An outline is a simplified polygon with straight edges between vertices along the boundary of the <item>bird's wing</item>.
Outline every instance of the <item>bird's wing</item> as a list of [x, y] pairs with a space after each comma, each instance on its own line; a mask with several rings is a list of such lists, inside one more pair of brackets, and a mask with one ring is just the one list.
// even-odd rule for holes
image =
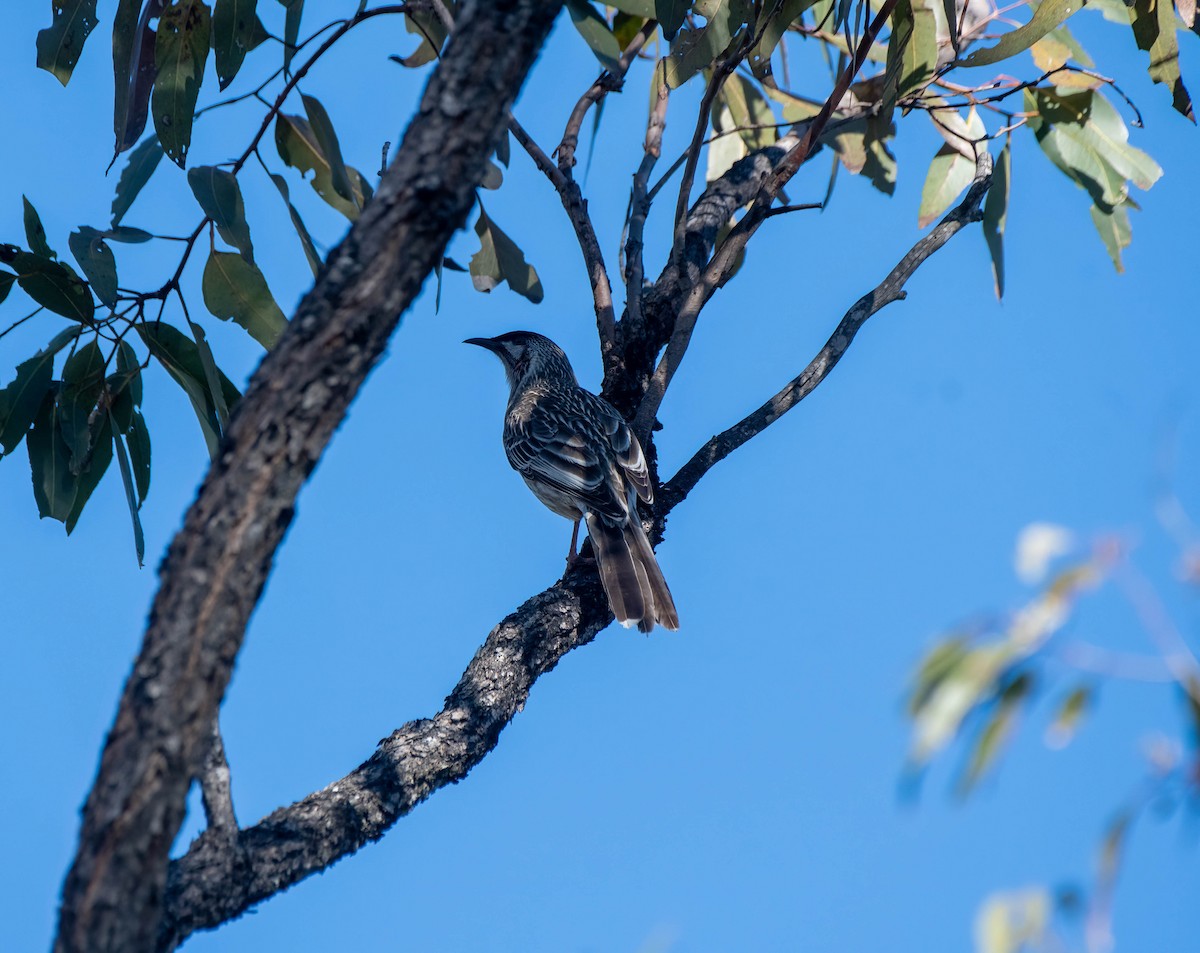
[[644, 502], [653, 503], [653, 491], [645, 457], [639, 441], [618, 411], [606, 401], [588, 392], [582, 392], [591, 407], [597, 420], [601, 422], [607, 440], [612, 449], [625, 481]]
[[606, 420], [590, 412], [592, 407], [574, 406], [576, 402], [556, 395], [545, 395], [524, 414], [509, 420], [505, 435], [505, 448], [510, 464], [525, 477], [543, 482], [577, 499], [581, 507], [611, 520], [623, 522], [628, 515], [628, 504], [615, 449], [611, 444]]

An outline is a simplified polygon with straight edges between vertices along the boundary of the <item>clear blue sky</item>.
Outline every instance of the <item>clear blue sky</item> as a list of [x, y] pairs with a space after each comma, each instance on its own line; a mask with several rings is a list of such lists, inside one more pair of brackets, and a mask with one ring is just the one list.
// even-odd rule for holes
[[[1074, 745], [1052, 753], [1040, 741], [1050, 699], [1024, 728], [998, 775], [964, 806], [948, 796], [948, 765], [935, 768], [915, 804], [896, 793], [908, 737], [900, 699], [913, 665], [937, 634], [978, 611], [1012, 608], [1028, 595], [1012, 576], [1013, 538], [1031, 520], [1054, 520], [1087, 534], [1115, 528], [1141, 540], [1139, 560], [1166, 581], [1172, 551], [1152, 522], [1153, 467], [1164, 429], [1179, 423], [1179, 491], [1200, 513], [1200, 339], [1193, 277], [1200, 198], [1193, 176], [1198, 135], [1149, 84], [1132, 38], [1092, 16], [1080, 33], [1144, 111], [1148, 129], [1133, 135], [1167, 170], [1141, 202], [1124, 276], [1115, 275], [1089, 221], [1086, 195], [1062, 181], [1026, 135], [1018, 135], [1009, 223], [1009, 295], [997, 305], [979, 230], [961, 235], [910, 282], [908, 299], [875, 317], [827, 383], [803, 406], [715, 470], [672, 518], [660, 557], [684, 622], [679, 635], [608, 630], [541, 680], [494, 752], [461, 784], [439, 792], [374, 845], [188, 947], [193, 953], [337, 949], [522, 953], [573, 951], [884, 950], [906, 953], [969, 950], [975, 909], [995, 889], [1089, 881], [1103, 824], [1144, 772], [1140, 743], [1156, 730], [1179, 735], [1179, 705], [1163, 686], [1114, 684]], [[223, 713], [238, 816], [246, 824], [348, 772], [400, 723], [435, 712], [493, 623], [560, 573], [569, 527], [540, 506], [506, 464], [498, 437], [505, 389], [499, 365], [461, 339], [530, 327], [564, 345], [585, 384], [598, 382], [593, 316], [575, 242], [552, 190], [514, 147], [512, 167], [487, 209], [538, 267], [547, 297], [536, 307], [503, 288], [486, 297], [448, 273], [438, 315], [429, 289], [409, 314], [306, 490], [240, 658]], [[143, 512], [149, 566], [136, 569], [121, 484], [110, 474], [69, 540], [58, 523], [37, 520], [24, 450], [0, 463], [4, 606], [0, 699], [4, 760], [0, 949], [46, 950], [82, 804], [156, 585], [154, 568], [205, 470], [205, 447], [182, 392], [156, 371], [146, 397], [154, 447], [153, 486]], [[663, 474], [799, 372], [852, 301], [875, 284], [914, 240], [924, 168], [938, 144], [927, 123], [901, 123], [899, 185], [892, 200], [843, 175], [830, 210], [769, 221], [741, 274], [713, 300], [660, 416]], [[71, 227], [106, 223], [115, 175], [104, 178], [111, 140], [110, 1], [68, 90], [33, 66], [33, 42], [50, 4], [19, 4], [4, 12], [0, 240], [21, 241], [21, 192], [36, 204], [61, 254]], [[373, 176], [383, 139], [397, 140], [424, 79], [385, 60], [413, 45], [398, 21], [377, 20], [320, 65], [305, 85], [333, 114], [347, 159]], [[1116, 901], [1118, 948], [1161, 952], [1195, 948], [1200, 868], [1194, 825], [1152, 820], [1137, 828]], [[609, 99], [586, 188], [611, 267], [644, 125], [648, 69], [639, 67], [625, 96]], [[597, 68], [562, 21], [515, 112], [547, 149]], [[253, 167], [242, 178], [259, 261], [286, 312], [312, 280], [277, 195]], [[189, 227], [198, 217], [180, 172], [164, 165], [125, 221], [165, 232]], [[262, 112], [246, 105], [198, 125], [192, 162], [222, 161], [241, 149]], [[1146, 648], [1131, 613], [1118, 609], [1085, 613], [1077, 632], [1110, 645]], [[209, 322], [215, 351], [232, 378], [245, 380], [260, 355], [240, 329]], [[45, 316], [0, 342], [0, 380], [63, 325]], [[289, 172], [294, 197], [320, 241], [331, 245], [346, 227]], [[165, 261], [152, 247], [119, 248], [123, 286], [160, 281]], [[822, 158], [790, 187], [795, 202], [820, 199], [827, 164]], [[678, 155], [690, 121], [673, 107], [665, 153]], [[310, 27], [356, 4], [309, 0]], [[1197, 640], [1196, 604], [1173, 602], [1180, 624]], [[660, 264], [666, 202], [650, 228]], [[1184, 47], [1185, 76], [1199, 76], [1195, 40]], [[469, 231], [451, 249], [464, 263], [475, 247]], [[211, 64], [201, 101], [216, 94]], [[198, 262], [188, 285], [199, 302]]]

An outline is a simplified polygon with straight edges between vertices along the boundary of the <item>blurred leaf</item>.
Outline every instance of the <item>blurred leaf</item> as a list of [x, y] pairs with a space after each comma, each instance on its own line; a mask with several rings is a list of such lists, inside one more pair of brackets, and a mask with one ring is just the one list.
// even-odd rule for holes
[[304, 5], [304, 0], [278, 0], [285, 8], [285, 20], [284, 41], [283, 64], [285, 75], [290, 71], [290, 66], [299, 42], [299, 31]]
[[976, 164], [948, 145], [943, 145], [936, 154], [930, 165], [923, 189], [918, 217], [918, 228], [924, 228], [942, 215], [973, 179]]
[[782, 0], [781, 3], [768, 5], [766, 9], [768, 16], [765, 24], [761, 26], [759, 39], [750, 52], [747, 58], [747, 63], [756, 77], [763, 79], [771, 74], [771, 59], [788, 27], [807, 9], [813, 5], [814, 0]]
[[167, 156], [181, 167], [185, 165], [191, 138], [193, 116], [210, 46], [210, 14], [208, 6], [201, 0], [171, 0], [159, 19], [155, 49], [155, 60], [158, 72], [152, 95], [152, 109], [157, 137]]
[[909, 758], [913, 764], [922, 765], [947, 746], [959, 731], [965, 718], [980, 704], [996, 694], [998, 681], [1017, 656], [1012, 646], [1004, 642], [972, 648], [956, 661], [953, 668], [929, 688], [920, 706], [913, 714], [913, 736]]
[[1039, 887], [1015, 892], [992, 894], [985, 902], [976, 917], [975, 930], [975, 953], [1019, 953], [1024, 950], [1030, 951], [1048, 949], [1045, 945], [1052, 904], [1049, 892]]
[[422, 38], [416, 50], [406, 58], [396, 55], [388, 57], [406, 67], [413, 68], [425, 65], [437, 59], [444, 44], [447, 34], [445, 29], [437, 15], [431, 11], [413, 11], [404, 15], [406, 31]]
[[52, 73], [66, 87], [78, 61], [87, 38], [98, 22], [96, 15], [96, 0], [55, 0], [51, 5], [53, 16], [51, 26], [39, 31], [36, 41], [37, 55], [37, 67]]
[[1119, 812], [1109, 823], [1102, 842], [1098, 864], [1098, 878], [1102, 885], [1111, 885], [1115, 880], [1119, 870], [1126, 840], [1134, 819], [1133, 814], [1127, 809]]
[[1127, 211], [1123, 205], [1106, 211], [1102, 206], [1093, 204], [1090, 211], [1094, 226], [1102, 239], [1118, 273], [1123, 273], [1122, 251], [1131, 244], [1131, 229]]
[[248, 51], [252, 46], [256, 28], [260, 26], [256, 12], [257, 0], [215, 0], [212, 17], [212, 42], [215, 54], [215, 64], [220, 89], [224, 90], [234, 79]]
[[[138, 332], [152, 354], [189, 397], [205, 438], [211, 457], [215, 457], [219, 446], [220, 432], [216, 406], [207, 385], [204, 367], [196, 344], [176, 328], [162, 322], [147, 322], [136, 325]], [[220, 393], [227, 407], [233, 406], [241, 395], [225, 375], [220, 374]]]
[[[659, 22], [664, 38], [669, 41], [674, 39], [692, 5], [692, 0], [654, 0], [653, 4], [654, 16]], [[637, 12], [632, 9], [625, 12]]]
[[233, 320], [244, 328], [266, 349], [274, 347], [287, 325], [287, 319], [272, 297], [264, 276], [257, 267], [236, 254], [214, 251], [210, 255], [204, 270], [202, 288], [205, 304], [209, 311], [222, 320]]
[[916, 715], [928, 702], [933, 692], [941, 682], [951, 675], [957, 667], [968, 655], [970, 651], [968, 640], [961, 636], [939, 642], [923, 659], [914, 680], [913, 690], [907, 704], [907, 709], [910, 716]]
[[539, 303], [543, 298], [543, 289], [535, 269], [527, 263], [521, 250], [489, 217], [480, 202], [480, 211], [475, 230], [481, 241], [481, 249], [472, 257], [469, 268], [473, 283], [477, 290], [488, 292], [503, 281], [507, 281], [511, 289], [534, 303]]
[[699, 71], [708, 67], [729, 48], [735, 36], [739, 35], [749, 13], [749, 8], [745, 0], [712, 0], [711, 4], [697, 4], [695, 12], [703, 14], [702, 8], [711, 14], [705, 25], [698, 29], [686, 29], [678, 33], [671, 42], [671, 51], [665, 62], [665, 79], [668, 86], [673, 89], [681, 86]]
[[1037, 41], [1059, 26], [1071, 15], [1083, 8], [1083, 0], [1044, 0], [1035, 9], [1029, 22], [1003, 35], [994, 46], [975, 50], [955, 62], [955, 66], [975, 67], [995, 64], [1029, 48]]
[[1172, 0], [1133, 0], [1132, 7], [1133, 20], [1132, 27], [1139, 49], [1150, 52], [1149, 75], [1154, 83], [1166, 85], [1171, 91], [1173, 107], [1186, 118], [1195, 123], [1192, 101], [1181, 77], [1179, 62], [1179, 48], [1176, 33], [1176, 18]]
[[68, 243], [71, 251], [82, 270], [97, 298], [111, 310], [116, 308], [118, 283], [115, 258], [111, 249], [104, 240], [104, 234], [93, 228], [82, 226], [69, 235]]
[[891, 112], [898, 100], [926, 85], [937, 67], [937, 20], [927, 0], [899, 0], [892, 17], [892, 30], [887, 49], [887, 59], [882, 88], [880, 116], [890, 120]]
[[[612, 32], [617, 42], [619, 49], [625, 51], [638, 33], [646, 23], [647, 17], [623, 12], [616, 12], [613, 21]], [[652, 4], [647, 4], [652, 10]]]
[[133, 415], [131, 427], [128, 434], [128, 448], [131, 460], [131, 465], [138, 491], [139, 505], [144, 502], [150, 485], [151, 465], [151, 447], [149, 434], [142, 414], [136, 410]]
[[24, 227], [30, 252], [48, 259], [56, 259], [57, 255], [48, 245], [44, 227], [36, 210], [27, 198], [23, 196], [23, 207]]
[[484, 177], [480, 184], [482, 188], [493, 190], [499, 189], [503, 183], [503, 175], [499, 167], [490, 161], [487, 161], [485, 168]]
[[189, 185], [202, 209], [215, 224], [222, 239], [239, 250], [247, 262], [253, 263], [253, 248], [248, 225], [246, 220], [243, 200], [237, 177], [229, 171], [211, 166], [198, 166], [189, 170], [187, 176]]
[[310, 234], [299, 214], [290, 201], [290, 193], [286, 181], [283, 176], [277, 174], [269, 173], [272, 182], [285, 202], [294, 228], [298, 235], [307, 261], [314, 278], [318, 275], [321, 261]]
[[163, 156], [162, 148], [155, 136], [151, 134], [131, 153], [118, 181], [111, 209], [112, 216], [111, 223], [115, 229], [153, 173]]
[[65, 523], [70, 515], [76, 494], [77, 482], [69, 467], [69, 451], [55, 424], [54, 399], [52, 392], [46, 392], [41, 401], [26, 442], [32, 473], [34, 494], [40, 518], [49, 517]]
[[967, 762], [956, 784], [957, 793], [963, 797], [967, 796], [982, 778], [994, 765], [1010, 738], [1020, 712], [1021, 705], [1029, 695], [1033, 686], [1033, 678], [1027, 673], [1021, 673], [1010, 679], [1000, 691], [999, 700], [986, 722], [969, 754]]
[[1066, 527], [1046, 522], [1035, 522], [1024, 526], [1018, 534], [1014, 558], [1014, 569], [1018, 578], [1027, 585], [1033, 585], [1044, 581], [1052, 562], [1075, 549], [1076, 541], [1074, 535]]
[[28, 430], [51, 386], [55, 355], [78, 334], [78, 329], [71, 328], [59, 333], [42, 351], [17, 366], [15, 378], [0, 392], [0, 409], [4, 410], [0, 420], [0, 446], [5, 454], [11, 454]]
[[717, 98], [727, 105], [730, 111], [734, 126], [739, 128], [739, 134], [750, 151], [774, 144], [778, 138], [778, 131], [773, 125], [777, 120], [770, 105], [757, 86], [736, 73], [728, 77]]
[[140, 505], [128, 454], [123, 439], [119, 436], [115, 436], [113, 440], [124, 487], [133, 528], [136, 555], [139, 567], [143, 567], [145, 550], [143, 529], [140, 522], [139, 509]]
[[356, 219], [364, 199], [363, 180], [357, 170], [347, 169], [353, 175], [352, 184], [355, 189], [355, 201], [349, 201], [339, 194], [333, 184], [333, 174], [329, 159], [325, 155], [311, 126], [306, 119], [281, 113], [276, 120], [276, 142], [279, 155], [284, 162], [302, 173], [313, 172], [313, 177], [308, 181], [321, 198], [352, 221]]
[[507, 127], [502, 134], [495, 151], [495, 156], [498, 162], [506, 168], [509, 166], [510, 158], [510, 148], [509, 133]]
[[611, 71], [618, 71], [620, 64], [621, 48], [603, 16], [586, 0], [566, 0], [566, 5], [574, 27], [588, 45], [604, 69]]
[[1091, 707], [1094, 691], [1090, 685], [1081, 685], [1072, 690], [1063, 700], [1056, 713], [1054, 720], [1046, 732], [1045, 741], [1048, 746], [1054, 748], [1062, 748], [1069, 744], [1077, 732], [1087, 711]]
[[77, 349], [67, 360], [62, 371], [62, 384], [58, 396], [58, 423], [69, 454], [69, 464], [73, 474], [80, 474], [88, 457], [89, 443], [89, 418], [95, 408], [104, 384], [105, 361], [98, 343], [94, 340]]
[[1006, 143], [999, 155], [993, 171], [992, 183], [984, 204], [982, 227], [991, 258], [995, 292], [998, 300], [1003, 298], [1005, 279], [1003, 238], [1006, 228], [1007, 207], [1011, 184], [1011, 147]]
[[315, 97], [301, 96], [309, 124], [321, 153], [329, 166], [331, 183], [335, 191], [344, 199], [354, 204], [356, 209], [361, 209], [363, 198], [361, 191], [356, 192], [347, 167], [343, 160], [339, 142], [330, 119], [322, 104]]
[[728, 104], [722, 101], [714, 102], [714, 112], [712, 130], [715, 137], [707, 146], [706, 168], [705, 175], [707, 183], [711, 183], [723, 176], [739, 160], [747, 154], [747, 148], [741, 136], [732, 132], [736, 124]]
[[94, 302], [88, 288], [68, 266], [21, 250], [15, 246], [0, 244], [0, 262], [11, 265], [18, 274], [17, 283], [37, 303], [58, 314], [84, 324], [91, 324], [94, 313]]
[[13, 284], [16, 280], [16, 275], [10, 272], [0, 271], [0, 304], [7, 298]]
[[85, 506], [110, 465], [113, 455], [113, 431], [107, 414], [97, 414], [92, 422], [92, 432], [89, 438], [91, 451], [82, 471], [77, 477], [75, 495], [68, 515], [65, 521], [67, 535], [73, 532]]
[[120, 0], [113, 24], [114, 113], [115, 155], [127, 150], [136, 143], [146, 126], [150, 95], [157, 72], [155, 60], [156, 33], [150, 26], [150, 20], [160, 14], [165, 0], [146, 0], [144, 10], [142, 0]]

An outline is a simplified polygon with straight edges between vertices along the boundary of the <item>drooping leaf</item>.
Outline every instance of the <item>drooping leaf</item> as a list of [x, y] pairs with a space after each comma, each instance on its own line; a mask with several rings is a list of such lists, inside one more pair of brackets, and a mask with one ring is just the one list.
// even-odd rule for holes
[[1090, 210], [1093, 223], [1102, 239], [1118, 273], [1123, 273], [1122, 251], [1131, 244], [1131, 228], [1126, 207], [1122, 205], [1110, 210], [1094, 203]]
[[10, 272], [0, 271], [0, 304], [6, 299], [17, 276]]
[[37, 303], [56, 313], [84, 324], [91, 324], [94, 313], [94, 301], [87, 287], [68, 266], [22, 250], [12, 245], [0, 245], [0, 261], [11, 266], [16, 271], [18, 284]]
[[718, 100], [728, 105], [734, 128], [739, 129], [738, 133], [750, 151], [769, 146], [778, 140], [778, 132], [774, 125], [776, 118], [767, 100], [756, 85], [735, 73], [727, 79], [718, 96]]
[[307, 261], [315, 279], [320, 268], [321, 260], [310, 235], [298, 212], [290, 201], [290, 194], [286, 181], [283, 176], [271, 173], [270, 178], [287, 206], [292, 223], [298, 235]]
[[132, 417], [137, 407], [141, 405], [143, 394], [143, 383], [141, 377], [141, 368], [132, 346], [123, 339], [118, 346], [116, 370], [106, 378], [105, 384], [109, 397], [111, 411], [117, 424], [117, 432], [127, 435], [132, 425]]
[[363, 198], [361, 192], [355, 190], [350, 173], [343, 159], [339, 142], [328, 114], [324, 107], [315, 97], [301, 96], [310, 125], [317, 144], [329, 167], [331, 184], [339, 196], [361, 209]]
[[138, 492], [139, 505], [144, 502], [149, 490], [151, 471], [151, 449], [150, 438], [144, 418], [140, 412], [134, 411], [131, 428], [128, 433], [128, 448], [131, 460], [131, 465]]
[[242, 196], [237, 177], [229, 171], [213, 166], [198, 166], [189, 170], [187, 176], [189, 185], [202, 209], [217, 227], [220, 236], [229, 244], [238, 249], [247, 262], [253, 263], [253, 249]]
[[682, 31], [672, 39], [670, 55], [665, 59], [665, 80], [670, 89], [677, 88], [701, 70], [711, 65], [731, 44], [745, 26], [751, 10], [745, 0], [711, 0], [695, 4], [696, 11], [707, 18], [704, 27]]
[[653, 0], [654, 18], [658, 20], [665, 39], [671, 42], [674, 38], [692, 5], [691, 0]]
[[272, 297], [264, 276], [257, 267], [236, 254], [214, 251], [209, 257], [204, 270], [202, 289], [206, 307], [217, 317], [223, 320], [233, 320], [244, 328], [266, 349], [274, 347], [287, 325], [286, 318]]
[[880, 116], [890, 119], [891, 111], [898, 100], [926, 85], [937, 69], [937, 20], [928, 0], [899, 0], [892, 18], [892, 33], [888, 42], [886, 66], [884, 75]]
[[228, 428], [230, 416], [228, 406], [225, 401], [220, 382], [220, 372], [217, 366], [205, 333], [202, 327], [189, 319], [188, 324], [196, 347], [208, 394], [212, 401], [220, 428], [223, 434]]
[[620, 49], [625, 50], [645, 24], [647, 18], [643, 16], [630, 14], [618, 11], [613, 17], [612, 32]]
[[104, 240], [104, 234], [93, 228], [82, 226], [69, 235], [68, 243], [72, 253], [90, 284], [97, 298], [110, 309], [116, 308], [118, 283], [115, 258], [111, 249]]
[[705, 178], [706, 183], [711, 183], [724, 176], [735, 163], [748, 154], [745, 139], [732, 131], [738, 127], [729, 105], [718, 97], [718, 101], [714, 103], [714, 113], [712, 121], [712, 132], [714, 137], [707, 147]]
[[619, 62], [622, 50], [604, 17], [586, 0], [566, 0], [566, 5], [574, 27], [585, 41], [604, 69], [614, 71], [619, 69]]
[[918, 216], [918, 227], [923, 228], [939, 218], [970, 183], [974, 176], [975, 164], [949, 145], [943, 145], [936, 154], [930, 165], [923, 189]]
[[94, 340], [77, 349], [67, 360], [62, 371], [62, 385], [58, 393], [57, 410], [58, 424], [69, 453], [69, 464], [73, 474], [80, 474], [88, 457], [89, 445], [89, 419], [96, 408], [104, 383], [105, 362], [99, 344]]
[[232, 82], [241, 66], [246, 54], [252, 47], [256, 31], [261, 25], [256, 15], [257, 0], [215, 0], [212, 17], [212, 42], [214, 49], [216, 70], [220, 89], [224, 90]]
[[52, 4], [53, 18], [50, 26], [38, 32], [36, 41], [37, 55], [37, 67], [49, 71], [65, 86], [69, 81], [87, 38], [98, 22], [96, 15], [96, 0], [55, 0]]
[[511, 289], [534, 303], [539, 303], [543, 298], [543, 289], [536, 271], [526, 260], [522, 251], [487, 215], [481, 203], [479, 217], [474, 228], [481, 241], [481, 248], [471, 259], [469, 268], [476, 290], [487, 292], [506, 280]]
[[91, 451], [81, 473], [77, 475], [75, 496], [65, 522], [68, 535], [73, 531], [85, 506], [110, 465], [113, 455], [114, 434], [108, 416], [99, 412], [93, 419], [89, 443]]
[[[220, 441], [220, 432], [217, 409], [208, 389], [204, 368], [196, 344], [176, 328], [162, 322], [146, 322], [137, 325], [137, 331], [152, 354], [189, 397], [205, 438], [211, 456], [215, 457]], [[220, 374], [220, 392], [228, 408], [234, 405], [241, 395], [225, 375]]]
[[814, 0], [783, 0], [783, 2], [767, 6], [768, 19], [761, 29], [761, 36], [750, 52], [747, 62], [755, 76], [761, 79], [771, 75], [771, 59], [788, 27], [806, 10], [813, 5]]
[[111, 210], [112, 215], [111, 224], [115, 229], [153, 173], [163, 156], [163, 150], [156, 137], [151, 135], [131, 152], [125, 167], [120, 174], [116, 188]]
[[990, 65], [1003, 61], [1021, 52], [1062, 24], [1071, 15], [1083, 8], [1084, 0], [1045, 0], [1035, 8], [1032, 18], [1027, 23], [1010, 32], [1004, 33], [994, 46], [974, 50], [955, 62], [955, 66], [976, 67]]
[[54, 395], [47, 391], [41, 401], [26, 442], [32, 473], [34, 494], [40, 518], [49, 517], [65, 523], [69, 516], [76, 496], [77, 480], [70, 470], [68, 449], [55, 423]]
[[1021, 673], [1010, 679], [1000, 691], [999, 700], [994, 710], [990, 715], [971, 750], [966, 764], [956, 786], [958, 794], [962, 796], [969, 794], [983, 777], [995, 764], [1010, 739], [1023, 703], [1033, 688], [1033, 678], [1026, 673]]
[[127, 453], [124, 440], [117, 434], [113, 439], [132, 524], [134, 536], [135, 550], [139, 568], [143, 566], [145, 549], [143, 528], [140, 521], [139, 510], [140, 504], [128, 453]]
[[57, 255], [48, 245], [44, 227], [36, 210], [27, 198], [23, 196], [23, 207], [24, 227], [29, 248], [34, 254], [48, 259], [56, 259]]
[[998, 300], [1003, 298], [1005, 283], [1004, 254], [1003, 239], [1006, 227], [1007, 208], [1011, 185], [1011, 149], [1007, 143], [1001, 151], [994, 167], [991, 187], [984, 203], [982, 227], [991, 258], [995, 291]]
[[1092, 703], [1094, 692], [1090, 685], [1085, 684], [1076, 687], [1066, 696], [1058, 706], [1054, 720], [1047, 730], [1045, 739], [1048, 746], [1055, 748], [1062, 748], [1069, 744], [1079, 729], [1088, 710]]
[[157, 72], [155, 58], [156, 35], [149, 22], [161, 13], [166, 0], [146, 0], [144, 7], [141, 0], [120, 0], [113, 25], [114, 113], [115, 155], [123, 152], [135, 144], [145, 128], [148, 116], [150, 95]]
[[299, 42], [299, 30], [304, 8], [304, 0], [278, 0], [285, 8], [285, 19], [283, 65], [286, 75], [290, 70], [290, 66]]
[[3, 410], [3, 415], [0, 419], [0, 446], [5, 454], [11, 454], [28, 430], [43, 401], [50, 389], [55, 355], [76, 335], [76, 329], [71, 329], [56, 336], [45, 349], [17, 366], [15, 378], [1, 392], [0, 406]]
[[439, 17], [432, 11], [414, 10], [403, 15], [407, 32], [421, 37], [421, 41], [415, 51], [407, 56], [394, 55], [389, 58], [408, 68], [416, 68], [427, 64], [437, 59], [445, 42], [447, 32]]
[[340, 195], [333, 185], [332, 166], [324, 153], [309, 122], [304, 118], [281, 113], [277, 118], [275, 135], [278, 152], [284, 162], [302, 173], [313, 172], [310, 184], [321, 198], [352, 221], [357, 217], [365, 196], [363, 187], [365, 183], [360, 173], [353, 169], [348, 169], [356, 201], [349, 201]]
[[1165, 85], [1171, 91], [1173, 108], [1194, 123], [1195, 119], [1191, 98], [1182, 80], [1179, 62], [1179, 47], [1176, 32], [1176, 18], [1172, 0], [1134, 0], [1132, 7], [1133, 20], [1132, 27], [1139, 48], [1150, 53], [1149, 74], [1154, 83]]
[[156, 134], [167, 156], [181, 167], [185, 165], [191, 138], [193, 117], [210, 46], [210, 10], [203, 0], [171, 0], [160, 16], [156, 37], [155, 60], [158, 73], [154, 86], [151, 103]]

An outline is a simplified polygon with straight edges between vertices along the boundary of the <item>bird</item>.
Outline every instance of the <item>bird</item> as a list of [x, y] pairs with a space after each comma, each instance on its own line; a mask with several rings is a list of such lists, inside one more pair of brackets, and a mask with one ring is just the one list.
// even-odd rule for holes
[[463, 342], [491, 350], [504, 365], [510, 392], [503, 425], [503, 444], [509, 462], [540, 501], [552, 511], [574, 522], [567, 566], [575, 564], [579, 522], [585, 522], [598, 565], [599, 574], [613, 614], [621, 625], [649, 633], [656, 624], [673, 631], [679, 628], [677, 609], [640, 520], [637, 501], [653, 502], [653, 490], [642, 446], [624, 419], [610, 403], [581, 387], [565, 352], [549, 338], [530, 331], [513, 331], [490, 338], [470, 338]]

